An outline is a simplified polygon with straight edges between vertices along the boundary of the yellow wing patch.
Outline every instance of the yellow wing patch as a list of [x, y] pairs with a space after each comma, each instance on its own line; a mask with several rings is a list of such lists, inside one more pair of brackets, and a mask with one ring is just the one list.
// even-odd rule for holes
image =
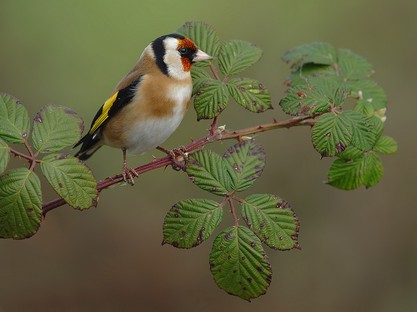
[[111, 97], [107, 99], [102, 108], [102, 112], [101, 114], [95, 121], [89, 132], [90, 132], [90, 134], [94, 133], [103, 123], [108, 117], [108, 113], [117, 98], [118, 92], [115, 92]]

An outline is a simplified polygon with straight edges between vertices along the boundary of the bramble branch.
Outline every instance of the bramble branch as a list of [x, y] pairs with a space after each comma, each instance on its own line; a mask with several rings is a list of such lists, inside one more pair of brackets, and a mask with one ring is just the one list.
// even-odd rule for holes
[[30, 146], [25, 138], [23, 143], [27, 150], [29, 154], [29, 155], [18, 151], [11, 148], [10, 151], [15, 157], [23, 158], [29, 162], [29, 170], [33, 170], [36, 164], [40, 162], [38, 159], [36, 159], [38, 155], [38, 152], [34, 153], [33, 152]]
[[[179, 148], [173, 150], [180, 158], [184, 152], [186, 155], [202, 148], [206, 145], [214, 142], [232, 139], [243, 140], [245, 136], [247, 136], [262, 132], [283, 128], [289, 128], [297, 126], [309, 126], [313, 125], [318, 115], [310, 116], [298, 117], [288, 120], [280, 122], [275, 121], [271, 123], [237, 130], [225, 130], [220, 127], [216, 128], [217, 118], [213, 118], [208, 135], [197, 140], [192, 141], [189, 145], [181, 149], [182, 153], [178, 152]], [[164, 156], [166, 157], [156, 159], [144, 165], [138, 167], [134, 169], [139, 176], [149, 171], [175, 164], [175, 160], [170, 156]], [[111, 177], [108, 177], [98, 182], [97, 186], [97, 190], [99, 193], [103, 190], [111, 186], [123, 181], [123, 177], [120, 173]], [[50, 211], [67, 203], [61, 198], [45, 203], [42, 207], [42, 212], [44, 216]]]

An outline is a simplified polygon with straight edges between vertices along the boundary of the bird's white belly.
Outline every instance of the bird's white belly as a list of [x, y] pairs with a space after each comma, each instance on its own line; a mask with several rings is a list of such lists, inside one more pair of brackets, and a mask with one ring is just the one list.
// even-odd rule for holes
[[145, 120], [140, 120], [130, 129], [127, 139], [128, 143], [126, 147], [129, 154], [141, 154], [155, 148], [161, 144], [174, 132], [181, 122], [185, 113], [184, 105], [188, 102], [191, 96], [192, 88], [192, 84], [188, 84], [169, 88], [166, 96], [178, 104], [173, 107], [172, 114], [165, 117], [161, 117], [150, 119], [149, 117]]
[[151, 120], [147, 119], [146, 121], [142, 120], [132, 127], [128, 135], [127, 153], [132, 154], [141, 154], [146, 152], [155, 148], [164, 142], [176, 129], [179, 125], [183, 118], [183, 113], [179, 114], [175, 114], [169, 117], [154, 119]]

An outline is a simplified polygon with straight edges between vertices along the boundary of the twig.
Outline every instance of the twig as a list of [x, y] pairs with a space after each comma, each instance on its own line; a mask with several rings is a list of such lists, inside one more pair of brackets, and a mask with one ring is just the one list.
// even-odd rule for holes
[[231, 213], [233, 218], [235, 227], [237, 228], [239, 225], [238, 218], [235, 211], [233, 203], [232, 198], [229, 197], [228, 200], [229, 205], [230, 209], [230, 213]]
[[217, 126], [218, 116], [214, 117], [210, 126], [209, 132], [210, 130], [210, 135], [213, 135], [211, 136], [215, 135], [216, 130]]
[[36, 165], [36, 163], [38, 163], [41, 161], [35, 158], [38, 156], [38, 152], [34, 153], [33, 152], [31, 148], [26, 139], [24, 139], [24, 145], [26, 148], [29, 154], [30, 155], [25, 154], [13, 149], [10, 149], [10, 153], [11, 153], [17, 157], [22, 158], [28, 161], [29, 163], [29, 170], [33, 171]]
[[[234, 139], [238, 139], [244, 136], [280, 128], [288, 128], [298, 126], [310, 126], [315, 123], [314, 116], [305, 116], [303, 117], [298, 117], [288, 120], [280, 122], [275, 121], [269, 124], [265, 124], [253, 127], [237, 130], [226, 130], [222, 132], [217, 131], [211, 132], [206, 136], [194, 141], [182, 149], [187, 153], [189, 153], [200, 149], [206, 145], [213, 142]], [[174, 161], [170, 155], [162, 158], [158, 158], [144, 165], [138, 167], [134, 169], [139, 176], [146, 172], [171, 165], [174, 165]], [[123, 177], [120, 173], [111, 177], [108, 177], [98, 182], [97, 187], [97, 191], [98, 193], [107, 188], [123, 181]], [[65, 201], [61, 198], [45, 203], [42, 207], [42, 212], [44, 216], [50, 211], [65, 204]], [[27, 159], [32, 159], [28, 156], [15, 151], [12, 152]]]
[[10, 149], [10, 153], [11, 153], [17, 157], [25, 159], [29, 161], [33, 160], [32, 159], [32, 157], [30, 156], [13, 149]]
[[32, 160], [34, 157], [34, 153], [33, 155], [32, 149], [28, 143], [25, 137], [24, 141], [24, 145], [29, 153], [29, 154]]
[[[210, 126], [210, 135], [214, 135], [216, 130], [218, 118], [218, 116], [215, 116], [212, 121], [211, 125]], [[212, 73], [213, 77], [217, 80], [220, 80], [220, 78], [212, 62], [210, 62], [209, 68]]]
[[213, 75], [216, 80], [220, 80], [220, 79], [214, 66], [213, 65], [211, 61], [209, 67]]

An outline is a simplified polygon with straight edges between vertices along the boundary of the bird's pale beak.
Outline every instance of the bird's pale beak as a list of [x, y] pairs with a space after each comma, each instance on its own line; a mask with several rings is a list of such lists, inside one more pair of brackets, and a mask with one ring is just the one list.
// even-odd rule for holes
[[214, 58], [201, 50], [199, 48], [194, 55], [192, 62], [198, 62], [202, 61], [211, 60]]

